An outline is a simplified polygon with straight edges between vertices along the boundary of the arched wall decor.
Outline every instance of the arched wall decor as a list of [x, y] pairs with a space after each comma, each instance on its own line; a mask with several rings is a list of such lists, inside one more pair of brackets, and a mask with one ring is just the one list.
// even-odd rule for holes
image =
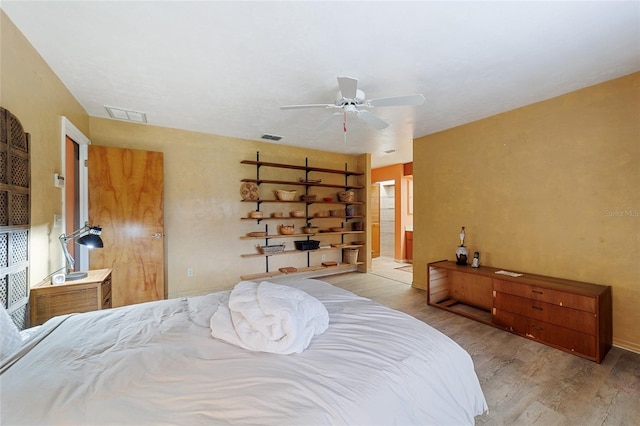
[[30, 196], [30, 135], [25, 133], [19, 120], [7, 110], [0, 107], [0, 301], [20, 330], [29, 326], [28, 302], [29, 298], [29, 242], [31, 201]]

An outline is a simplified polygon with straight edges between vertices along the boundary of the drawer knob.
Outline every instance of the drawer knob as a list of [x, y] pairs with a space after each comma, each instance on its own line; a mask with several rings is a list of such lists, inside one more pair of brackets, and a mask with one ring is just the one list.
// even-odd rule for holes
[[543, 311], [543, 308], [538, 306], [532, 305], [532, 309], [536, 310]]
[[538, 294], [542, 295], [543, 293], [543, 291], [537, 290], [532, 290], [532, 293], [537, 294]]
[[543, 328], [539, 326], [535, 325], [530, 326], [535, 330], [542, 331], [543, 331]]

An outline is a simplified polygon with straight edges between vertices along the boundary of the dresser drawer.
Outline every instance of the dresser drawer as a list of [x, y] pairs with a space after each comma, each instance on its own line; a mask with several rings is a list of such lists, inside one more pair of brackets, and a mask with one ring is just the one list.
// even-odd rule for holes
[[533, 286], [532, 285], [494, 279], [493, 282], [493, 287], [495, 291], [514, 295], [543, 302], [551, 304], [575, 309], [588, 312], [595, 313], [597, 301], [594, 297], [586, 296]]
[[498, 325], [512, 332], [537, 341], [591, 358], [597, 358], [596, 343], [596, 336], [580, 332], [567, 328], [526, 317], [495, 308], [493, 311], [494, 324]]
[[544, 302], [500, 292], [495, 292], [494, 299], [494, 307], [496, 308], [527, 317], [558, 325], [587, 334], [595, 335], [597, 332], [597, 318], [595, 314], [588, 312], [566, 307], [551, 304]]

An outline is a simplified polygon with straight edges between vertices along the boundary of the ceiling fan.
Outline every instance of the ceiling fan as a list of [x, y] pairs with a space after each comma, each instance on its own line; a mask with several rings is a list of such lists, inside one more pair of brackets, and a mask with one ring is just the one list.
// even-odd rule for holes
[[367, 100], [364, 92], [358, 89], [358, 79], [350, 77], [337, 77], [339, 89], [334, 104], [314, 104], [292, 105], [283, 106], [279, 109], [284, 110], [311, 108], [326, 108], [341, 109], [342, 111], [335, 113], [322, 123], [319, 128], [325, 127], [328, 122], [336, 115], [343, 115], [344, 119], [343, 124], [343, 129], [346, 134], [346, 117], [347, 113], [355, 113], [356, 116], [371, 126], [378, 130], [384, 129], [390, 125], [367, 110], [361, 108], [367, 108], [391, 106], [417, 106], [422, 104], [426, 98], [421, 94], [403, 96], [379, 98]]

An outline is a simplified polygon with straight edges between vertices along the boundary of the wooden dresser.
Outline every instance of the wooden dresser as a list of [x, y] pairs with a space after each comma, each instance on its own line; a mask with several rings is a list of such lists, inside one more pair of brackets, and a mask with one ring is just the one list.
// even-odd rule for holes
[[523, 273], [519, 276], [510, 276], [497, 273], [500, 269], [483, 266], [476, 268], [458, 265], [452, 261], [442, 261], [428, 264], [428, 304], [433, 305], [506, 330], [522, 336], [600, 363], [612, 345], [612, 304], [611, 287], [539, 275]]
[[88, 275], [86, 278], [53, 285], [49, 279], [43, 281], [30, 290], [30, 318], [31, 326], [39, 325], [51, 318], [58, 315], [83, 312], [111, 308], [111, 269], [87, 270]]

